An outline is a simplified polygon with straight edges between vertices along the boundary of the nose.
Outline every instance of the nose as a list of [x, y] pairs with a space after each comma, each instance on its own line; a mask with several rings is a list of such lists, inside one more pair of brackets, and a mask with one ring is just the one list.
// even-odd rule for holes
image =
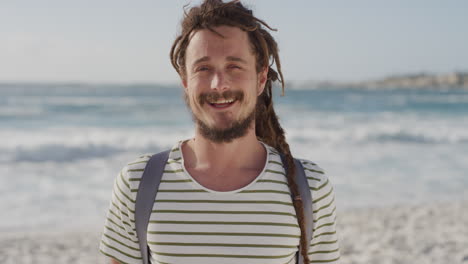
[[223, 91], [228, 89], [229, 87], [229, 85], [223, 72], [219, 71], [217, 71], [213, 76], [212, 80], [211, 81], [211, 89], [219, 91]]

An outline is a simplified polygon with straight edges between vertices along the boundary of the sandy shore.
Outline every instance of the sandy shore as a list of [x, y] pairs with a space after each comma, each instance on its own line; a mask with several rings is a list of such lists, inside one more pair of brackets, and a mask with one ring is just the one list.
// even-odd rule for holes
[[362, 209], [344, 212], [338, 221], [341, 240], [342, 263], [356, 264], [361, 263], [373, 263], [384, 264], [389, 263], [408, 264], [412, 263], [423, 264], [456, 264], [463, 263], [468, 264], [468, 201], [452, 203], [435, 203], [430, 205], [397, 207], [373, 209]]
[[[388, 263], [449, 264], [468, 263], [468, 201], [452, 203], [439, 203], [428, 205], [391, 207], [387, 208], [347, 210], [339, 212], [338, 226], [341, 239], [341, 263], [373, 263], [383, 264]], [[62, 232], [10, 233], [0, 233], [0, 264], [10, 264], [93, 263], [108, 263], [105, 258], [97, 251], [100, 235], [100, 229], [84, 232], [70, 231]]]

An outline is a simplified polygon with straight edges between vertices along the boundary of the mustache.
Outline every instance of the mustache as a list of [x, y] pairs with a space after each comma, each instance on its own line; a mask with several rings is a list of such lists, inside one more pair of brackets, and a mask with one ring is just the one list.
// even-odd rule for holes
[[198, 96], [198, 100], [200, 105], [203, 105], [204, 103], [208, 103], [219, 100], [219, 99], [230, 100], [235, 100], [242, 101], [244, 98], [244, 93], [241, 91], [224, 91], [223, 93], [213, 92], [203, 93]]

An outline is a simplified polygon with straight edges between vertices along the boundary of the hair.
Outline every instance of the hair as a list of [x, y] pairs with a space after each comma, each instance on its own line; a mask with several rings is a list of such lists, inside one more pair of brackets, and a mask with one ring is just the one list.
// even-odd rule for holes
[[[276, 31], [263, 21], [254, 16], [252, 10], [248, 9], [237, 0], [225, 3], [221, 0], [205, 0], [201, 5], [190, 8], [188, 12], [184, 9], [185, 15], [181, 23], [181, 34], [175, 39], [170, 52], [171, 63], [182, 78], [186, 79], [186, 50], [193, 32], [203, 29], [207, 29], [218, 35], [224, 37], [213, 28], [221, 25], [237, 27], [247, 32], [252, 49], [256, 57], [256, 68], [257, 74], [268, 67], [267, 79], [264, 90], [258, 98], [256, 107], [255, 122], [256, 135], [259, 140], [277, 149], [284, 157], [287, 181], [293, 198], [293, 203], [301, 232], [300, 241], [302, 255], [305, 263], [309, 263], [303, 206], [295, 179], [295, 164], [285, 137], [285, 133], [279, 122], [273, 107], [272, 92], [272, 83], [277, 81], [281, 83], [282, 95], [284, 95], [284, 81], [281, 69], [278, 46], [275, 40], [265, 28]], [[272, 68], [275, 64], [276, 70]]]

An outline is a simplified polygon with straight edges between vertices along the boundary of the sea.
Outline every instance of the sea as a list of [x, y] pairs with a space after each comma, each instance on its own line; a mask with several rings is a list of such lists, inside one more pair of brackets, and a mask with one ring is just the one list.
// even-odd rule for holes
[[[114, 179], [126, 164], [143, 154], [154, 153], [167, 149], [180, 140], [194, 137], [194, 124], [182, 97], [183, 89], [176, 85], [139, 84], [29, 83], [2, 83], [0, 87], [0, 210], [0, 231], [83, 229], [102, 227], [108, 207]], [[286, 89], [285, 96], [280, 96], [280, 88], [275, 88], [274, 104], [294, 156], [316, 162], [325, 172], [334, 186], [338, 210], [458, 201], [468, 199], [468, 91], [461, 89], [390, 89], [326, 88], [316, 89]]]

